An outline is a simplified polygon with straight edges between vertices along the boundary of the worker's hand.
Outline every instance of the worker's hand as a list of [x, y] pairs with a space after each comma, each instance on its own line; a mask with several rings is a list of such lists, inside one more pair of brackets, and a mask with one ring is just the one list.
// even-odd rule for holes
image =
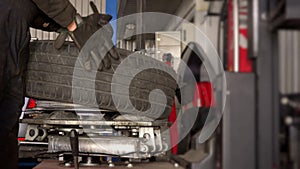
[[[111, 19], [112, 18], [110, 15], [102, 14], [93, 14], [83, 18], [79, 15], [76, 15], [75, 20], [75, 21], [77, 28], [73, 31], [71, 31], [69, 32], [71, 37], [74, 41], [78, 48], [81, 49], [89, 38], [98, 30], [105, 26], [105, 31], [109, 38], [105, 40], [111, 40], [113, 33], [111, 26], [107, 25]], [[110, 29], [107, 29], [107, 27], [110, 27]]]
[[73, 32], [66, 29], [60, 30], [60, 34], [55, 42], [55, 46], [58, 50], [62, 46], [68, 36], [70, 36], [78, 48], [81, 50], [90, 37], [97, 31], [102, 28], [101, 33], [101, 38], [97, 39], [97, 44], [99, 44], [102, 46], [98, 49], [93, 49], [89, 54], [88, 58], [84, 64], [86, 70], [91, 70], [90, 66], [92, 62], [99, 64], [99, 70], [102, 70], [104, 68], [111, 68], [111, 59], [119, 59], [119, 55], [114, 46], [112, 41], [113, 31], [112, 27], [109, 23], [112, 17], [110, 15], [95, 13], [83, 18], [77, 14], [75, 18], [76, 28]]
[[111, 67], [111, 59], [115, 59], [115, 60], [119, 59], [119, 55], [114, 46], [112, 41], [113, 31], [113, 30], [109, 22], [111, 20], [111, 16], [110, 15], [100, 14], [93, 14], [81, 19], [80, 15], [76, 17], [76, 23], [77, 27], [73, 32], [69, 32], [70, 37], [72, 38], [78, 48], [81, 49], [90, 37], [97, 31], [102, 28], [103, 29], [99, 32], [100, 36], [98, 34], [99, 39], [97, 39], [96, 44], [97, 42], [99, 48], [97, 49], [95, 48], [90, 51], [90, 59], [86, 61], [85, 66], [85, 70], [90, 70], [91, 61], [97, 64], [99, 64], [99, 70], [102, 70], [103, 68], [107, 68], [107, 69]]

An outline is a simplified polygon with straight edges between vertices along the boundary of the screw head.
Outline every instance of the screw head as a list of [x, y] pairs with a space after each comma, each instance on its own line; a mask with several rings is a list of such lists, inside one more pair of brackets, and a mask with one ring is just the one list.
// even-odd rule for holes
[[286, 105], [289, 103], [289, 99], [287, 97], [283, 97], [281, 100], [281, 104]]
[[66, 168], [67, 167], [71, 167], [71, 164], [68, 162], [64, 164]]
[[293, 123], [293, 118], [289, 116], [285, 118], [285, 124], [288, 125], [292, 125]]
[[30, 129], [29, 134], [30, 137], [33, 137], [35, 134], [35, 130], [34, 129]]
[[178, 163], [174, 163], [174, 167], [178, 168], [179, 166], [179, 164]]
[[261, 14], [261, 19], [263, 20], [267, 20], [267, 12], [266, 14], [265, 12]]

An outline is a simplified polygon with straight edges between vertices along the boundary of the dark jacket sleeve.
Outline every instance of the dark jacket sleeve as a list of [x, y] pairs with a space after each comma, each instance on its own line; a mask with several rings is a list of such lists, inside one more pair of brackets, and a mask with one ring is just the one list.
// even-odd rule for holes
[[74, 19], [76, 12], [76, 10], [71, 3], [67, 0], [32, 0], [43, 12], [63, 27], [67, 27]]

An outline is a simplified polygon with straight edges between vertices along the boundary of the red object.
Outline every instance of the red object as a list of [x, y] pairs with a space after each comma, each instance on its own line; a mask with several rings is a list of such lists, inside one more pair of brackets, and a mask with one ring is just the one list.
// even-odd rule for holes
[[169, 66], [172, 67], [172, 63], [167, 61], [168, 62], [164, 62]]
[[36, 101], [36, 100], [30, 98], [27, 106], [27, 109], [31, 109], [36, 107], [37, 106]]
[[172, 147], [171, 151], [173, 154], [177, 154], [178, 150], [178, 145], [177, 147], [178, 141], [178, 129], [176, 121], [177, 116], [176, 111], [176, 106], [174, 101], [172, 108], [172, 110], [168, 118], [168, 121], [172, 123], [172, 127], [171, 125], [170, 130], [171, 143]]
[[[216, 105], [213, 93], [212, 84], [209, 82], [199, 82], [201, 83], [197, 83], [197, 89], [195, 89], [194, 96], [194, 100], [193, 105], [197, 107], [203, 107], [207, 108], [211, 107], [216, 106]], [[201, 104], [200, 106], [199, 104], [199, 100]]]
[[248, 29], [246, 28], [240, 28], [240, 48], [239, 47], [240, 53], [240, 61], [239, 65], [240, 69], [240, 72], [252, 72], [252, 60], [249, 59], [248, 54], [248, 49], [247, 44], [241, 44], [242, 43], [248, 43]]
[[239, 58], [239, 68], [240, 72], [252, 72], [253, 70], [252, 60], [248, 57], [248, 23], [248, 4], [244, 4], [244, 6], [240, 6], [239, 8], [240, 10], [239, 14], [241, 22], [240, 21], [239, 30]]
[[25, 141], [25, 138], [21, 137], [20, 138], [19, 136], [18, 141]]
[[[247, 8], [248, 10], [248, 4], [243, 5], [245, 6], [239, 6], [239, 18], [240, 22], [239, 29], [239, 72], [252, 72], [253, 70], [253, 62], [248, 56], [248, 13]], [[233, 9], [233, 0], [229, 0], [228, 5], [228, 40], [227, 42], [228, 46], [227, 51], [228, 49], [228, 55], [227, 64], [226, 66], [228, 71], [233, 71], [234, 67], [234, 30]]]
[[194, 91], [194, 98], [192, 103], [187, 104], [183, 106], [183, 109], [186, 110], [192, 107], [203, 107], [208, 108], [216, 106], [216, 103], [214, 97], [212, 84], [209, 82], [198, 82]]

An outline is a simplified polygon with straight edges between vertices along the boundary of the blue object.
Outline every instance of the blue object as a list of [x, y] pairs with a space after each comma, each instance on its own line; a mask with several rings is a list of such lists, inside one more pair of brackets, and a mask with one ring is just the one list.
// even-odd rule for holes
[[[113, 162], [121, 162], [121, 159], [118, 157], [112, 157], [111, 160]], [[107, 161], [107, 157], [104, 157], [103, 160], [106, 161]]]
[[116, 42], [117, 26], [117, 22], [115, 20], [117, 19], [118, 9], [118, 0], [106, 0], [106, 13], [111, 15], [112, 17], [112, 18], [111, 22], [110, 22], [113, 28], [114, 32], [112, 39], [113, 42], [116, 46]]
[[26, 168], [33, 168], [39, 164], [36, 162], [19, 162], [18, 167], [19, 165], [19, 169]]

